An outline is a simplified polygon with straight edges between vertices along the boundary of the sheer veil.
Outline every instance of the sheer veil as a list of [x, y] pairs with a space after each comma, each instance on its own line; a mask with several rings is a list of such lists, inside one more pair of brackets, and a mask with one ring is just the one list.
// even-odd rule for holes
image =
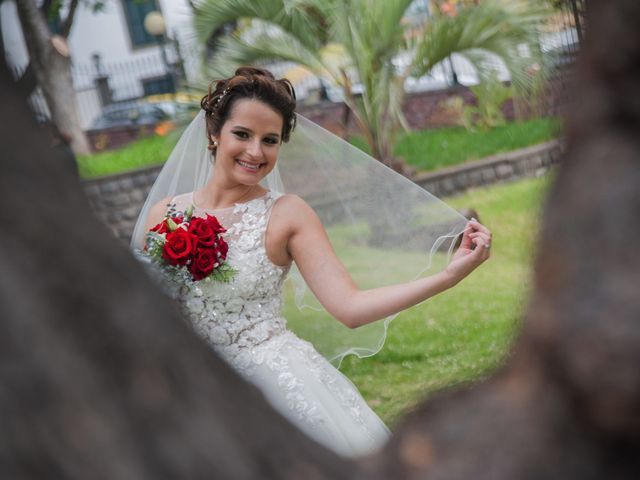
[[[277, 166], [262, 182], [272, 192], [292, 193], [301, 197], [313, 208], [322, 221], [336, 253], [361, 289], [412, 280], [426, 273], [434, 273], [445, 266], [457, 237], [465, 228], [467, 221], [463, 216], [420, 187], [343, 140], [298, 114], [296, 127], [289, 142], [282, 146]], [[285, 290], [285, 316], [291, 329], [314, 345], [319, 352], [337, 365], [348, 353], [363, 357], [377, 353], [383, 345], [391, 317], [356, 329], [349, 329], [331, 317], [306, 287], [294, 265], [290, 277], [294, 280]], [[159, 175], [141, 211], [132, 236], [131, 248], [138, 248], [143, 244], [145, 223], [150, 208], [162, 199], [198, 189], [206, 183], [212, 170], [205, 131], [205, 118], [202, 110], [186, 129]]]

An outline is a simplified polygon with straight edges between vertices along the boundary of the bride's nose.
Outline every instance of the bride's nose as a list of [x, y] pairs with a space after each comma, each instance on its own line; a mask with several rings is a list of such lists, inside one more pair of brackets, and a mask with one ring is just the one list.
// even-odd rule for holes
[[262, 146], [260, 141], [251, 141], [247, 146], [247, 154], [254, 158], [261, 158], [262, 156]]

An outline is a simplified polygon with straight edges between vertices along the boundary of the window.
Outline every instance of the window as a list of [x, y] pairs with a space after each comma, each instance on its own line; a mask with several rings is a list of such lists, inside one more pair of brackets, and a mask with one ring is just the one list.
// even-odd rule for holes
[[154, 0], [122, 0], [124, 10], [132, 46], [137, 47], [151, 45], [156, 43], [156, 39], [145, 30], [144, 25], [145, 16], [150, 12], [156, 10], [160, 11], [159, 7]]
[[144, 96], [148, 96], [158, 94], [171, 93], [175, 93], [175, 87], [174, 82], [172, 76], [167, 74], [167, 75], [160, 77], [144, 79], [142, 81], [143, 86]]

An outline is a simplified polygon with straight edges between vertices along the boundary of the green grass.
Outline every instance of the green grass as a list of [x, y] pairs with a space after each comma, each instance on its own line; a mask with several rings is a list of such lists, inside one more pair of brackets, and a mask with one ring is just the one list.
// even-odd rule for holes
[[166, 161], [177, 139], [175, 135], [170, 135], [164, 136], [152, 136], [141, 139], [117, 150], [102, 152], [86, 156], [79, 156], [77, 160], [80, 174], [82, 178], [94, 178], [134, 170], [153, 165], [161, 165]]
[[[411, 165], [422, 171], [432, 170], [499, 153], [547, 141], [557, 136], [560, 126], [559, 121], [551, 118], [540, 118], [522, 122], [511, 123], [488, 131], [469, 132], [460, 127], [428, 130], [408, 133], [400, 138], [395, 149], [395, 154], [403, 158]], [[178, 133], [174, 132], [165, 137], [155, 136], [142, 139], [117, 150], [79, 157], [78, 162], [81, 178], [92, 178], [114, 174], [154, 165], [160, 165], [165, 162], [177, 140]], [[361, 137], [353, 137], [351, 142], [365, 151], [369, 151], [368, 147]]]
[[349, 357], [344, 360], [341, 369], [358, 387], [368, 402], [387, 424], [392, 426], [406, 413], [431, 393], [453, 385], [480, 379], [488, 375], [503, 362], [518, 328], [530, 280], [531, 264], [540, 208], [549, 180], [545, 178], [527, 180], [470, 191], [462, 196], [446, 200], [456, 208], [473, 207], [478, 211], [482, 221], [492, 229], [494, 236], [491, 259], [456, 287], [403, 313], [391, 323], [386, 345], [377, 356], [364, 359]]
[[[433, 129], [409, 133], [399, 138], [394, 151], [395, 155], [402, 158], [410, 165], [421, 171], [428, 171], [458, 164], [471, 160], [479, 159], [499, 153], [513, 150], [545, 142], [557, 137], [560, 129], [560, 121], [554, 118], [538, 118], [526, 121], [510, 123], [487, 131], [479, 130], [474, 132], [470, 132], [461, 127]], [[362, 138], [356, 136], [350, 141], [358, 147], [369, 152], [368, 147]]]

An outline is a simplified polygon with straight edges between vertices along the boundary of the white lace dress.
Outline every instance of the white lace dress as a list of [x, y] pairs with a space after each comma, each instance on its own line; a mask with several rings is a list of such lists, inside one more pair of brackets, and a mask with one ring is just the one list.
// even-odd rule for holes
[[[283, 282], [289, 269], [275, 265], [267, 257], [264, 240], [270, 213], [278, 194], [268, 192], [265, 196], [226, 209], [206, 210], [195, 207], [194, 215], [214, 214], [227, 230], [225, 237], [229, 246], [227, 261], [237, 272], [230, 283], [210, 282], [189, 282], [180, 286], [178, 296], [197, 332], [203, 336], [221, 356], [249, 381], [258, 386], [272, 405], [299, 428], [321, 443], [345, 456], [364, 455], [381, 446], [389, 437], [389, 430], [365, 402], [354, 385], [309, 344], [287, 329], [286, 320], [281, 316]], [[172, 201], [179, 212], [193, 204], [192, 193], [176, 196]]]

